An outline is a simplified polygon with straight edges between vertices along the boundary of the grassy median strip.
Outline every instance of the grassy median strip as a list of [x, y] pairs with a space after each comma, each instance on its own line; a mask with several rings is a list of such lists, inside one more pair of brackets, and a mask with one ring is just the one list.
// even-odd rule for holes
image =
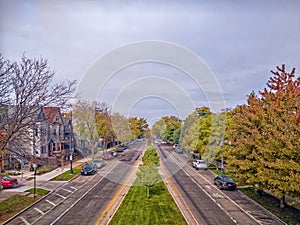
[[[120, 207], [110, 223], [110, 225], [137, 224], [141, 225], [145, 224], [162, 225], [172, 224], [176, 225], [187, 224], [173, 199], [161, 179], [158, 182], [157, 177], [159, 177], [158, 172], [156, 167], [158, 166], [159, 160], [156, 150], [151, 147], [147, 149], [143, 158], [143, 164], [140, 168], [140, 172], [138, 172], [136, 181], [129, 191]], [[156, 174], [153, 173], [153, 167], [156, 168]]]

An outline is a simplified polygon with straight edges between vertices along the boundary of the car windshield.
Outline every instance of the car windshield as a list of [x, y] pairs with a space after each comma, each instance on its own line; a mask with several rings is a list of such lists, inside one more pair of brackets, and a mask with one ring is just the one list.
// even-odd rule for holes
[[92, 166], [89, 164], [85, 165], [84, 165], [83, 169], [92, 169]]
[[228, 177], [222, 177], [222, 181], [230, 183], [233, 183], [234, 182], [233, 179], [232, 179]]
[[1, 179], [8, 181], [8, 180], [12, 180], [12, 178], [7, 176], [5, 176]]

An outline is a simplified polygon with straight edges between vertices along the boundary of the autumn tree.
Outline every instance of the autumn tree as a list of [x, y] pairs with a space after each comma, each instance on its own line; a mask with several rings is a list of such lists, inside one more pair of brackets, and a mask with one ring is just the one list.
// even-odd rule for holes
[[253, 92], [248, 96], [247, 104], [236, 108], [233, 112], [234, 121], [232, 124], [230, 131], [232, 138], [232, 146], [228, 150], [228, 155], [230, 167], [241, 183], [249, 184], [254, 186], [261, 190], [272, 190], [275, 195], [281, 198], [281, 207], [285, 206], [285, 194], [294, 197], [299, 201], [300, 193], [300, 151], [300, 128], [298, 119], [299, 111], [300, 87], [300, 78], [296, 76], [294, 68], [291, 72], [287, 72], [284, 65], [277, 67], [277, 71], [271, 71], [272, 75], [267, 83], [267, 87], [257, 95]]
[[133, 136], [133, 137], [137, 138], [145, 134], [145, 133], [148, 129], [148, 125], [149, 126], [146, 120], [147, 119], [142, 118], [132, 117], [130, 118], [129, 119], [129, 125], [131, 132]]
[[[1, 105], [1, 112], [6, 112], [5, 113], [0, 122], [7, 134], [5, 135], [3, 140], [0, 144], [0, 149], [6, 149], [18, 156], [24, 158], [29, 158], [31, 154], [27, 151], [28, 143], [32, 143], [32, 131], [36, 123], [38, 114], [41, 106], [47, 107], [50, 106], [54, 106], [63, 107], [73, 96], [75, 89], [75, 81], [71, 81], [54, 83], [53, 80], [55, 73], [48, 65], [47, 60], [43, 58], [37, 59], [31, 59], [23, 55], [20, 62], [11, 62], [4, 60], [2, 56], [0, 56], [1, 90], [1, 102], [5, 101], [5, 105]], [[7, 81], [7, 83], [2, 83], [3, 81]]]
[[107, 147], [109, 142], [111, 142], [115, 137], [114, 131], [112, 126], [110, 109], [105, 102], [99, 102], [94, 106], [96, 107], [95, 111], [95, 115], [97, 130], [99, 137], [99, 138], [103, 140], [104, 146], [104, 151]]

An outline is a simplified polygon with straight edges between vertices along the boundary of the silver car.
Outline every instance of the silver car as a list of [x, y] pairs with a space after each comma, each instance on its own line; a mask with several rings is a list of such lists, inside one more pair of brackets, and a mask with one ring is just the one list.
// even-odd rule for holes
[[104, 160], [100, 159], [95, 159], [94, 162], [95, 166], [96, 164], [97, 169], [99, 169], [103, 167], [104, 165], [105, 167], [105, 163]]

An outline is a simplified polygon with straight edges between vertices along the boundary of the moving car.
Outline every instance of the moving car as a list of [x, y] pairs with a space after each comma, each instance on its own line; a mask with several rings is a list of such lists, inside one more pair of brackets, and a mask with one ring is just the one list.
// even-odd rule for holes
[[2, 176], [1, 178], [0, 176], [1, 182], [1, 184], [3, 187], [4, 188], [16, 187], [18, 184], [18, 182], [16, 178], [12, 178], [8, 176]]
[[232, 190], [236, 190], [236, 184], [233, 179], [227, 176], [217, 176], [214, 180], [214, 182], [219, 188], [220, 189]]
[[193, 162], [193, 167], [197, 169], [199, 169], [206, 170], [208, 167], [205, 161], [206, 160], [196, 160], [194, 161]]
[[95, 166], [96, 164], [97, 169], [99, 169], [103, 167], [104, 165], [105, 167], [105, 163], [104, 160], [100, 159], [95, 159], [94, 162]]
[[97, 172], [97, 168], [96, 164], [91, 164], [87, 163], [82, 167], [81, 171], [81, 175], [92, 175], [96, 173]]

